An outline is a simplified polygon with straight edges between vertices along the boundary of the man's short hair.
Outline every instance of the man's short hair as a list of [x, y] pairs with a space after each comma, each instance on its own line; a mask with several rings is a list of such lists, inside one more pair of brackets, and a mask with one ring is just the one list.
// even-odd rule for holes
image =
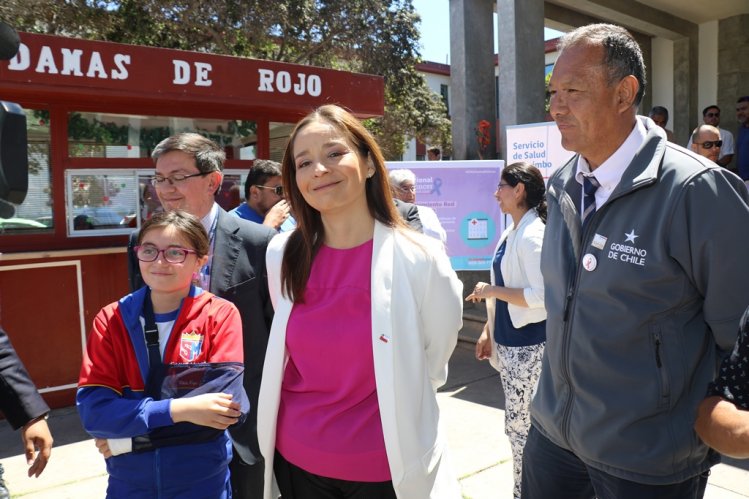
[[247, 177], [244, 188], [245, 199], [249, 199], [250, 195], [250, 187], [253, 185], [265, 185], [268, 179], [274, 177], [280, 177], [282, 173], [280, 163], [272, 160], [256, 159]]
[[702, 112], [703, 117], [705, 117], [709, 110], [712, 109], [717, 109], [718, 113], [720, 113], [720, 109], [718, 105], [710, 105], [706, 107], [705, 107]]
[[429, 153], [439, 156], [441, 155], [441, 149], [438, 147], [432, 147], [427, 150], [428, 154]]
[[223, 164], [226, 156], [224, 150], [217, 144], [213, 141], [197, 133], [180, 133], [171, 136], [161, 141], [154, 149], [151, 156], [155, 163], [163, 154], [175, 151], [179, 151], [187, 154], [191, 156], [195, 159], [196, 166], [201, 173], [206, 173], [214, 171], [223, 172]]
[[749, 102], [749, 95], [747, 96], [743, 96], [738, 98], [737, 103], [745, 102]]
[[718, 134], [720, 140], [721, 137], [718, 128], [711, 125], [702, 124], [695, 128], [691, 136], [691, 142], [696, 145], [699, 135], [701, 132], [706, 130], [714, 132]]
[[649, 115], [649, 117], [658, 116], [662, 116], [665, 118], [665, 122], [667, 123], [669, 119], [669, 114], [668, 109], [662, 106], [655, 106], [650, 110]]
[[584, 26], [562, 36], [558, 48], [560, 53], [569, 47], [581, 45], [601, 46], [604, 51], [603, 63], [607, 68], [609, 86], [630, 75], [634, 76], [640, 85], [634, 103], [635, 107], [639, 105], [644, 95], [647, 81], [644, 61], [641, 48], [628, 31], [619, 26], [601, 23]]

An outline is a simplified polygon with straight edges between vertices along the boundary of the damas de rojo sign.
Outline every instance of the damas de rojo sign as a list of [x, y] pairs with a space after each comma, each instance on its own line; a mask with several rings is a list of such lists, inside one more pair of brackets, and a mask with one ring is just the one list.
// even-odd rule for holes
[[[17, 55], [9, 61], [8, 67], [9, 71], [31, 71], [44, 74], [101, 79], [128, 80], [130, 76], [129, 69], [133, 59], [129, 53], [116, 53], [107, 59], [97, 50], [87, 51], [65, 47], [54, 48], [46, 45], [42, 46], [34, 59], [28, 45], [21, 43]], [[258, 91], [263, 92], [287, 94], [292, 92], [297, 95], [319, 96], [322, 91], [322, 80], [319, 75], [297, 72], [293, 75], [288, 71], [265, 68], [258, 68]], [[171, 64], [173, 71], [172, 84], [179, 86], [190, 85], [209, 87], [213, 85], [213, 64], [204, 62], [192, 62], [172, 57]]]
[[[308, 107], [334, 101], [362, 114], [381, 115], [384, 103], [384, 85], [382, 77], [351, 73], [309, 66], [203, 53], [83, 40], [73, 38], [21, 33], [21, 45], [15, 57], [9, 61], [0, 63], [0, 91], [4, 84], [14, 82], [49, 84], [64, 87], [83, 87], [137, 94], [144, 99], [176, 94], [182, 98], [211, 96], [215, 99], [231, 101], [241, 105], [269, 105], [268, 97], [276, 96], [292, 100], [276, 103], [283, 108], [290, 102]], [[105, 94], [94, 94], [94, 98], [104, 98]]]

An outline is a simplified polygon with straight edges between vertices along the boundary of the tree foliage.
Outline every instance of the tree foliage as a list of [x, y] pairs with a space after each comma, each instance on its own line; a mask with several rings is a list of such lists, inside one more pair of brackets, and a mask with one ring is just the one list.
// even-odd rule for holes
[[0, 18], [24, 31], [70, 36], [124, 43], [207, 52], [318, 66], [381, 75], [385, 81], [385, 113], [383, 118], [366, 122], [377, 136], [388, 158], [399, 158], [405, 148], [404, 135], [450, 149], [450, 125], [444, 105], [438, 95], [430, 91], [415, 66], [420, 59], [418, 49], [420, 19], [409, 0], [212, 0], [4, 0], [0, 5]]

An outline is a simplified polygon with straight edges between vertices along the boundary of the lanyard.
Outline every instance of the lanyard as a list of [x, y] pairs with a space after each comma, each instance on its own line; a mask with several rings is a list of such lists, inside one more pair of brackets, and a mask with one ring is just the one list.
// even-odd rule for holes
[[210, 275], [212, 263], [214, 244], [218, 218], [218, 214], [216, 214], [209, 232], [209, 259], [203, 267], [199, 271], [199, 283], [200, 287], [208, 291], [210, 287]]

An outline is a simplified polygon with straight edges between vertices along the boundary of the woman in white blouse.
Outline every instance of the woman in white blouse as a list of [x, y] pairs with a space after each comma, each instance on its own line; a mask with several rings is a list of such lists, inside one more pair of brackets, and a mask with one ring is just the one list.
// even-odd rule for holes
[[476, 357], [480, 360], [489, 359], [492, 366], [500, 372], [505, 398], [505, 432], [510, 440], [513, 455], [514, 489], [515, 499], [520, 497], [522, 454], [530, 424], [529, 405], [541, 371], [541, 362], [545, 341], [545, 326], [544, 289], [540, 266], [540, 259], [546, 219], [545, 184], [540, 171], [529, 163], [519, 162], [504, 167], [495, 195], [502, 211], [514, 221], [502, 234], [496, 248], [491, 273], [491, 283], [479, 282], [466, 300], [475, 302], [485, 298], [487, 305], [487, 321], [476, 347]]

